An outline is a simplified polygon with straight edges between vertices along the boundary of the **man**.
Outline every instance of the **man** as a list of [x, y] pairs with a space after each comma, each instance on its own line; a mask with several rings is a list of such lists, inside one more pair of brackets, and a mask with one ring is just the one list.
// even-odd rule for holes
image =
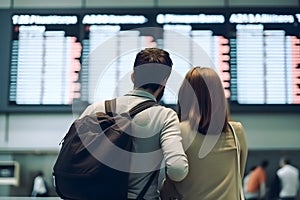
[[290, 164], [290, 160], [286, 158], [281, 158], [279, 164], [281, 168], [279, 170], [278, 168], [277, 174], [281, 182], [281, 189], [279, 194], [280, 200], [294, 200], [296, 199], [299, 187], [299, 170], [295, 167]]
[[[147, 109], [137, 114], [132, 121], [133, 149], [134, 155], [132, 158], [128, 186], [128, 199], [136, 199], [136, 198], [149, 179], [154, 170], [159, 170], [163, 157], [168, 177], [175, 181], [181, 181], [188, 174], [188, 161], [181, 142], [182, 139], [179, 127], [179, 121], [176, 112], [169, 108], [158, 105]], [[134, 84], [134, 89], [123, 96], [117, 97], [116, 104], [116, 113], [122, 113], [127, 112], [136, 105], [144, 101], [151, 99], [158, 102], [163, 95], [166, 82], [170, 75], [173, 63], [168, 52], [157, 48], [147, 48], [137, 53], [133, 68], [133, 73], [131, 77]], [[145, 200], [155, 200], [159, 199], [158, 186], [158, 173], [150, 186], [144, 197]], [[101, 111], [105, 111], [103, 102], [98, 102], [91, 105], [85, 110], [81, 116]]]
[[251, 174], [248, 179], [246, 189], [248, 200], [255, 200], [264, 199], [264, 198], [266, 194], [266, 177], [267, 177], [266, 173], [266, 169], [269, 163], [267, 160], [263, 160], [260, 165], [255, 168], [251, 173]]

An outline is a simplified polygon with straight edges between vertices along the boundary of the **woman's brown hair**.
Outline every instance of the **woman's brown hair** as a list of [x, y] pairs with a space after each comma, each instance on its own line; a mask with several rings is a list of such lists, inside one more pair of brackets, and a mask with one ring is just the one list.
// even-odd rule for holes
[[180, 121], [184, 121], [188, 120], [192, 128], [203, 134], [217, 134], [226, 131], [227, 127], [228, 119], [228, 114], [227, 99], [226, 101], [223, 85], [219, 76], [212, 68], [208, 68], [194, 67], [188, 71], [182, 84], [179, 91], [178, 98], [178, 114]]

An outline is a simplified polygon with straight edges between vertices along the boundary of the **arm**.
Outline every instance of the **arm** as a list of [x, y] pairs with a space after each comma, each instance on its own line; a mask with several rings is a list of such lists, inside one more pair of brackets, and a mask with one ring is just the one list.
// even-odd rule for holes
[[188, 173], [188, 161], [182, 145], [182, 139], [179, 126], [179, 122], [178, 118], [176, 114], [173, 110], [169, 109], [165, 117], [164, 118], [165, 120], [163, 129], [162, 129], [160, 141], [161, 141], [161, 145], [164, 156], [167, 173], [169, 177], [169, 178], [175, 181], [180, 181], [184, 179]]
[[265, 196], [266, 192], [266, 186], [265, 182], [262, 182], [260, 185], [260, 197], [262, 200]]

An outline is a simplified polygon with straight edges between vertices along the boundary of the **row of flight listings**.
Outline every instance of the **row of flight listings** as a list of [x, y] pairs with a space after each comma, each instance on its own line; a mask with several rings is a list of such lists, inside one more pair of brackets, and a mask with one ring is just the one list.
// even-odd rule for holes
[[[299, 28], [300, 14], [270, 14], [232, 13], [227, 20], [223, 14], [199, 14], [158, 14], [155, 21], [160, 27], [147, 27], [150, 19], [143, 15], [89, 14], [84, 16], [81, 22], [84, 26], [84, 38], [80, 37], [78, 25], [78, 17], [74, 15], [20, 15], [16, 14], [12, 16], [13, 34], [11, 53], [9, 101], [19, 105], [71, 105], [75, 99], [90, 103], [124, 94], [133, 87], [130, 78], [134, 58], [137, 52], [146, 47], [159, 47], [168, 50], [171, 54], [174, 64], [173, 72], [169, 80], [163, 100], [165, 104], [176, 104], [176, 93], [185, 74], [192, 66], [208, 66], [213, 68], [219, 73], [224, 85], [226, 97], [241, 104], [300, 104], [300, 49]], [[228, 32], [228, 25], [233, 26], [235, 31]]]

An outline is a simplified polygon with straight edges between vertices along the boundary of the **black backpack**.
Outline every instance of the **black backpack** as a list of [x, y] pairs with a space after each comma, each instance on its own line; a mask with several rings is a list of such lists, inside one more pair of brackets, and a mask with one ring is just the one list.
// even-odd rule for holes
[[[128, 113], [117, 114], [114, 112], [116, 100], [114, 99], [109, 101], [105, 101], [105, 107], [106, 113], [100, 112], [93, 115], [88, 115], [74, 121], [69, 130], [62, 141], [62, 146], [53, 168], [53, 173], [55, 188], [58, 195], [64, 199], [93, 200], [91, 199], [120, 200], [127, 199], [128, 179], [129, 174], [126, 170], [122, 171], [110, 165], [119, 164], [128, 169], [130, 164], [130, 156], [122, 156], [118, 155], [119, 149], [131, 152], [132, 142], [132, 137], [128, 134], [130, 130], [131, 119], [138, 113], [156, 104], [156, 102], [152, 100], [145, 101], [132, 108]], [[152, 174], [150, 179], [139, 195], [138, 199], [142, 199], [147, 190], [154, 178], [156, 172]]]

